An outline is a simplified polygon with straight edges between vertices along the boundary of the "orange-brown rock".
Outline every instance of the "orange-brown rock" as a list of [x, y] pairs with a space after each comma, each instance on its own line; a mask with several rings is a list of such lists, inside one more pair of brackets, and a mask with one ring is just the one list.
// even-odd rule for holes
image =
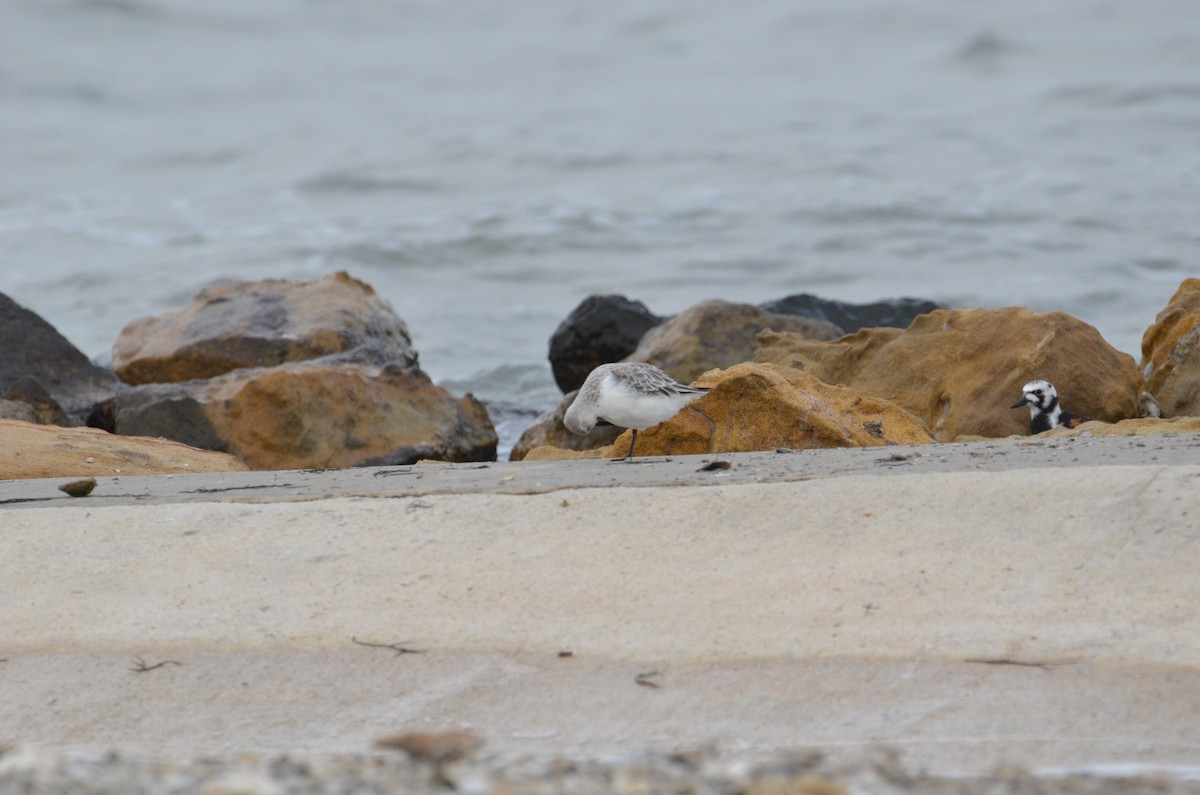
[[[801, 371], [769, 364], [743, 363], [727, 369], [707, 372], [694, 385], [712, 387], [712, 391], [690, 404], [669, 421], [638, 433], [635, 456], [717, 453], [771, 450], [781, 447], [796, 449], [873, 446], [932, 443], [933, 439], [919, 418], [886, 400], [863, 396], [848, 388], [827, 384]], [[627, 430], [604, 454], [608, 457], [623, 457], [629, 448], [630, 434]]]
[[1123, 420], [1112, 424], [1096, 421], [1085, 423], [1075, 428], [1055, 428], [1038, 435], [1038, 439], [1087, 435], [1098, 437], [1123, 436], [1147, 436], [1173, 434], [1200, 434], [1200, 417], [1181, 416], [1168, 419], [1152, 418], [1139, 418]]
[[917, 317], [908, 329], [882, 328], [866, 329], [832, 342], [817, 342], [786, 333], [762, 333], [756, 361], [800, 368], [827, 383], [845, 385], [861, 393], [891, 400], [925, 420], [938, 441], [954, 441], [960, 434], [995, 437], [1030, 433], [1028, 411], [1008, 408], [1021, 396], [1021, 386], [1037, 377], [1055, 384], [1063, 406], [1073, 412], [1112, 422], [1137, 415], [1140, 378], [1132, 358], [1108, 345], [1094, 327], [1063, 313], [1038, 314], [1020, 307], [997, 309], [939, 310]]
[[494, 460], [497, 437], [484, 406], [470, 395], [459, 399], [435, 384], [420, 370], [375, 367], [368, 364], [323, 361], [286, 364], [270, 368], [240, 370], [216, 378], [179, 384], [152, 384], [135, 388], [117, 398], [115, 410], [116, 431], [121, 434], [162, 435], [200, 447], [232, 452], [253, 469], [287, 469], [409, 463], [423, 458], [455, 461]]
[[1200, 279], [1190, 278], [1185, 280], [1143, 336], [1141, 365], [1147, 388], [1156, 399], [1164, 417], [1181, 416], [1200, 416]]
[[598, 425], [586, 435], [576, 435], [567, 430], [563, 422], [564, 415], [578, 393], [577, 388], [566, 395], [556, 408], [542, 415], [531, 425], [524, 430], [510, 453], [510, 460], [515, 461], [523, 460], [530, 451], [538, 447], [549, 446], [568, 451], [584, 451], [607, 447], [620, 435], [622, 429], [609, 425]]
[[360, 360], [376, 364], [415, 368], [417, 359], [405, 324], [371, 287], [340, 271], [314, 282], [271, 280], [225, 284], [199, 293], [188, 306], [176, 311], [133, 321], [123, 329], [113, 347], [113, 369], [122, 381], [130, 384], [173, 383], [213, 377], [241, 368], [265, 367], [354, 351]]
[[199, 449], [165, 439], [119, 436], [94, 428], [67, 428], [0, 419], [0, 446], [5, 452], [0, 458], [0, 479], [22, 479], [56, 477], [103, 477], [198, 472], [244, 471], [248, 468], [232, 455]]
[[727, 367], [753, 359], [757, 347], [756, 335], [765, 329], [791, 332], [809, 339], [828, 340], [842, 336], [842, 330], [829, 322], [799, 316], [770, 313], [751, 305], [712, 300], [695, 305], [646, 332], [635, 351], [626, 358], [630, 361], [643, 361], [656, 365], [678, 381], [688, 383], [710, 369]]

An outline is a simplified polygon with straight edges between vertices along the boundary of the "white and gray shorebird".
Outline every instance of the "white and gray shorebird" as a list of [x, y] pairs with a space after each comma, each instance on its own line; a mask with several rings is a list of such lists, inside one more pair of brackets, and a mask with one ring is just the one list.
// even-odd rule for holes
[[1018, 408], [1025, 405], [1029, 406], [1032, 433], [1037, 434], [1058, 427], [1074, 428], [1091, 418], [1069, 412], [1061, 407], [1055, 387], [1045, 380], [1034, 380], [1023, 386], [1023, 396], [1011, 408]]
[[693, 387], [678, 383], [654, 365], [640, 362], [621, 362], [600, 365], [589, 374], [573, 402], [564, 414], [564, 425], [572, 432], [579, 435], [589, 433], [599, 421], [633, 430], [630, 446], [624, 461], [632, 457], [638, 431], [658, 424], [672, 417], [688, 404], [709, 391], [708, 387]]

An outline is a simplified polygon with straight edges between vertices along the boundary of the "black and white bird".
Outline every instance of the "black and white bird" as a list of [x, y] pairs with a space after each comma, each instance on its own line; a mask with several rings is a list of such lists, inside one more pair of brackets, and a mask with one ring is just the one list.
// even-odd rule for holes
[[1058, 427], [1074, 428], [1085, 422], [1091, 421], [1092, 418], [1066, 411], [1061, 407], [1055, 387], [1045, 380], [1034, 380], [1024, 385], [1022, 398], [1012, 405], [1013, 409], [1028, 405], [1030, 413], [1031, 432], [1037, 434]]
[[579, 435], [588, 433], [601, 420], [633, 431], [629, 449], [624, 460], [632, 458], [638, 431], [658, 424], [670, 418], [691, 402], [709, 391], [707, 387], [693, 387], [678, 383], [657, 367], [643, 362], [618, 362], [598, 366], [587, 377], [575, 399], [564, 415], [564, 425], [572, 432]]

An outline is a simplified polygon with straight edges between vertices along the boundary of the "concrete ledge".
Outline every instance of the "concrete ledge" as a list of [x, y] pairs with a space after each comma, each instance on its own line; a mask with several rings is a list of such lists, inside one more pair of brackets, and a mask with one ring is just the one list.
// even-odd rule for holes
[[[1106, 763], [1185, 764], [1200, 752], [1200, 632], [1195, 551], [1200, 535], [1200, 465], [1140, 465], [845, 475], [835, 478], [693, 487], [568, 488], [532, 494], [471, 493], [329, 498], [303, 502], [67, 503], [11, 505], [0, 514], [0, 575], [9, 604], [0, 641], [0, 741], [205, 752], [226, 749], [366, 750], [377, 735], [411, 726], [472, 725], [501, 753], [601, 753], [717, 742], [764, 750], [814, 744], [848, 748], [883, 741], [906, 749], [912, 762], [936, 771], [984, 771], [1006, 761], [1040, 768]], [[181, 662], [142, 673], [129, 671], [133, 657]], [[424, 652], [399, 655], [352, 639]], [[559, 462], [556, 467], [617, 467], [603, 462]], [[517, 463], [487, 473], [524, 472]]]

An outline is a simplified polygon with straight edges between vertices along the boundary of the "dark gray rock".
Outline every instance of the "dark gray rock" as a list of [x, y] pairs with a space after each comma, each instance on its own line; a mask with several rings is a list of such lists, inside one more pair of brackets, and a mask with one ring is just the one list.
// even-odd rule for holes
[[663, 319], [653, 313], [643, 304], [620, 295], [594, 295], [588, 297], [565, 318], [550, 338], [549, 358], [556, 383], [564, 393], [578, 389], [592, 370], [599, 365], [622, 360], [636, 349], [640, 340], [647, 331], [661, 323]]
[[95, 365], [47, 322], [35, 313], [22, 307], [6, 295], [0, 293], [0, 399], [29, 403], [42, 423], [75, 426], [87, 424], [97, 406], [111, 400], [122, 387], [112, 371]]
[[879, 327], [907, 328], [916, 316], [947, 307], [931, 301], [912, 298], [889, 299], [867, 304], [853, 304], [827, 299], [804, 293], [789, 296], [760, 304], [759, 308], [772, 313], [794, 315], [827, 321], [840, 327], [847, 334], [854, 333], [862, 328]]

